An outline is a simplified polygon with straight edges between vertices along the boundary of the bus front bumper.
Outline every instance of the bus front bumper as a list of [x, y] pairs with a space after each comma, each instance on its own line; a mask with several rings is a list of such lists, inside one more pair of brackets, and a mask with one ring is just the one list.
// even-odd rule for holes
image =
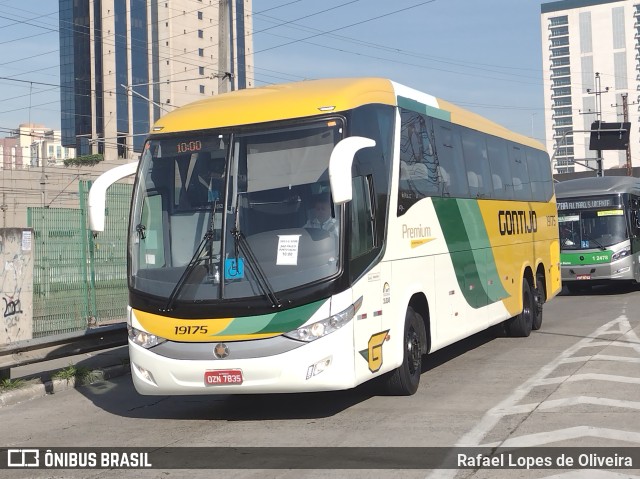
[[596, 281], [600, 282], [606, 280], [631, 280], [635, 279], [634, 273], [635, 263], [635, 256], [628, 256], [615, 262], [603, 264], [569, 265], [561, 267], [562, 282]]
[[[210, 359], [195, 360], [173, 359], [162, 356], [129, 341], [132, 378], [136, 390], [142, 395], [198, 395], [306, 392], [348, 389], [355, 386], [353, 332], [350, 324], [335, 332], [290, 351], [271, 356], [247, 359], [215, 359], [212, 352]], [[229, 348], [233, 351], [233, 343], [228, 343]], [[211, 342], [211, 352], [216, 344]]]

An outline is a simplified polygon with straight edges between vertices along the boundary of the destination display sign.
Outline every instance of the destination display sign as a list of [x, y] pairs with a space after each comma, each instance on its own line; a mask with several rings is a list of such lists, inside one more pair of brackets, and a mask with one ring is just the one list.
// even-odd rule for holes
[[583, 198], [575, 198], [564, 200], [557, 200], [557, 208], [559, 211], [566, 210], [591, 209], [600, 208], [605, 208], [620, 205], [620, 198], [616, 196], [609, 197]]

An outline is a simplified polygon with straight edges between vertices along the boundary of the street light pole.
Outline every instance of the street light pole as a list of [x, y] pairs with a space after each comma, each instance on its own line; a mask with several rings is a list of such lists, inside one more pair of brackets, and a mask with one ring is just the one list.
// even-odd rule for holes
[[[609, 88], [610, 87], [606, 87], [604, 91], [605, 92], [601, 91], [601, 82], [600, 75], [597, 71], [595, 74], [595, 91], [592, 92], [591, 89], [587, 89], [587, 93], [591, 93], [595, 94], [596, 98], [596, 112], [596, 120], [600, 125], [601, 121], [601, 94], [608, 92]], [[596, 163], [597, 161], [597, 176], [600, 177], [604, 176], [603, 165], [602, 150], [596, 150], [597, 154]]]

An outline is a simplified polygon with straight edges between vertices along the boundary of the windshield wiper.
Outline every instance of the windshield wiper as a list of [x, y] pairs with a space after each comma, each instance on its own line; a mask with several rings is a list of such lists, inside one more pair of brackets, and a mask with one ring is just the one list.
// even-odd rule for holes
[[246, 238], [240, 229], [240, 222], [239, 217], [240, 207], [239, 194], [238, 192], [236, 204], [236, 214], [234, 227], [231, 234], [234, 239], [234, 250], [236, 265], [238, 265], [239, 257], [239, 253], [243, 254], [247, 261], [249, 268], [256, 279], [256, 282], [264, 294], [271, 303], [273, 307], [280, 308], [282, 304], [276, 295], [266, 275], [261, 267], [259, 262], [255, 256]]
[[587, 238], [589, 240], [596, 244], [596, 245], [600, 250], [605, 251], [606, 249], [600, 242], [596, 240], [585, 232], [583, 230], [583, 236]]
[[[172, 291], [164, 308], [159, 310], [163, 312], [171, 312], [176, 299], [182, 290], [187, 280], [194, 270], [198, 263], [205, 259], [201, 257], [203, 253], [212, 242], [214, 238], [215, 219], [218, 202], [218, 200], [215, 200], [212, 209], [209, 227], [202, 238], [192, 257]], [[213, 255], [211, 249], [209, 249], [209, 256]]]

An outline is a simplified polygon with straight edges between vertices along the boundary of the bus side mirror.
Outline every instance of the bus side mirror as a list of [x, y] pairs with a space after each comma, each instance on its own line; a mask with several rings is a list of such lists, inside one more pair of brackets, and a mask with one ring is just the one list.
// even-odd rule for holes
[[335, 204], [342, 204], [351, 201], [352, 197], [352, 177], [351, 173], [353, 161], [356, 153], [361, 149], [375, 146], [376, 142], [372, 139], [358, 136], [352, 136], [344, 139], [337, 143], [331, 154], [329, 162], [329, 175], [332, 197]]
[[107, 189], [115, 182], [125, 177], [136, 173], [138, 165], [138, 161], [125, 164], [109, 170], [100, 175], [93, 183], [90, 189], [88, 199], [89, 226], [94, 233], [104, 231], [105, 215], [106, 193]]

